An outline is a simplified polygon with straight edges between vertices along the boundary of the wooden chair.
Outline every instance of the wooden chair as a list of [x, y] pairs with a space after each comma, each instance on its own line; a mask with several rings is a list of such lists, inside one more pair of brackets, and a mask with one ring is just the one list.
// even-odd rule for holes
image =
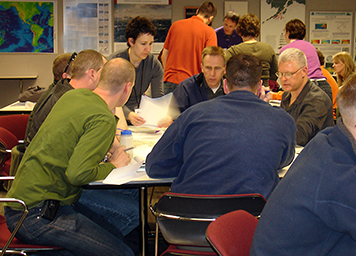
[[209, 242], [215, 250], [220, 256], [249, 256], [253, 237], [258, 221], [256, 217], [247, 212], [243, 210], [238, 210], [223, 215], [219, 217], [214, 221], [210, 223], [207, 229], [206, 233], [206, 237]]
[[245, 210], [255, 216], [259, 216], [266, 202], [262, 195], [256, 194], [226, 195], [199, 195], [172, 193], [167, 193], [163, 194], [154, 207], [150, 206], [152, 212], [156, 218], [156, 230], [155, 255], [158, 255], [158, 235], [160, 230], [165, 240], [169, 243], [169, 247], [162, 255], [190, 255], [217, 255], [206, 239], [205, 234], [207, 228], [210, 223], [220, 216], [229, 212], [241, 209]]

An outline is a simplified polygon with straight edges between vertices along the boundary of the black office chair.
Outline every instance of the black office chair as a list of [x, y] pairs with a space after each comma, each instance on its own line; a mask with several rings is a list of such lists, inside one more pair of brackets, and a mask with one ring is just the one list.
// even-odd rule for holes
[[255, 216], [259, 216], [266, 202], [265, 198], [259, 194], [222, 195], [199, 195], [172, 193], [168, 192], [163, 194], [154, 207], [150, 206], [152, 212], [156, 218], [156, 228], [155, 251], [156, 256], [158, 253], [158, 235], [160, 230], [165, 240], [170, 244], [168, 248], [162, 255], [194, 255], [217, 255], [206, 239], [205, 234], [207, 228], [210, 223], [220, 216], [229, 212], [242, 209], [250, 213]]

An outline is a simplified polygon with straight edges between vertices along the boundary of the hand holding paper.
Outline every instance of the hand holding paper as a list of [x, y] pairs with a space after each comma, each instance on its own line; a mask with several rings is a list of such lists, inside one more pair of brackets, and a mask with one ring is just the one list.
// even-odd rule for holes
[[[147, 96], [143, 95], [141, 101], [140, 108], [136, 110], [137, 114], [143, 118], [147, 122], [142, 126], [157, 126], [166, 127], [170, 125], [170, 122], [167, 122], [167, 117], [169, 117], [170, 111], [171, 102], [173, 94], [169, 92], [169, 94], [163, 96], [159, 98], [151, 98]], [[169, 120], [172, 120], [171, 116]]]

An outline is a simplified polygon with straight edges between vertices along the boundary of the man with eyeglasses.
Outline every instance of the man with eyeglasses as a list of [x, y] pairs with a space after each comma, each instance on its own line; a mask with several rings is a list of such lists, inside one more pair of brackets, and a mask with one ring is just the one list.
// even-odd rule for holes
[[281, 107], [287, 111], [294, 119], [297, 126], [296, 141], [298, 145], [304, 146], [320, 131], [329, 126], [334, 126], [332, 107], [332, 103], [328, 95], [315, 84], [309, 80], [307, 74], [308, 70], [307, 65], [307, 61], [305, 55], [301, 50], [294, 48], [290, 48], [282, 52], [282, 53], [279, 57], [279, 68], [276, 74], [278, 77], [284, 91], [281, 103]]
[[292, 117], [281, 108], [272, 106], [260, 99], [257, 95], [262, 85], [261, 77], [263, 68], [260, 60], [253, 55], [241, 53], [230, 58], [226, 66], [226, 81], [223, 85], [226, 95], [195, 104], [183, 112], [168, 128], [146, 159], [146, 172], [152, 178], [162, 178], [175, 177], [171, 187], [172, 192], [191, 194], [205, 194], [216, 195], [254, 193], [259, 193], [268, 199], [273, 190], [279, 181], [277, 170], [289, 164], [294, 159], [296, 126]]

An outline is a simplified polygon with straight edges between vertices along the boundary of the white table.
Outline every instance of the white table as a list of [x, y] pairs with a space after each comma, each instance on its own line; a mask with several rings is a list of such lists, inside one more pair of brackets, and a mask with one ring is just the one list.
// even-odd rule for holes
[[35, 104], [35, 102], [29, 102], [31, 101], [23, 102], [17, 101], [0, 109], [0, 115], [19, 114], [30, 114]]
[[290, 167], [298, 156], [301, 151], [302, 151], [304, 147], [297, 145], [296, 144], [295, 151], [295, 156], [292, 162], [287, 166], [279, 170], [278, 169], [278, 174], [280, 178], [283, 178], [289, 169]]

